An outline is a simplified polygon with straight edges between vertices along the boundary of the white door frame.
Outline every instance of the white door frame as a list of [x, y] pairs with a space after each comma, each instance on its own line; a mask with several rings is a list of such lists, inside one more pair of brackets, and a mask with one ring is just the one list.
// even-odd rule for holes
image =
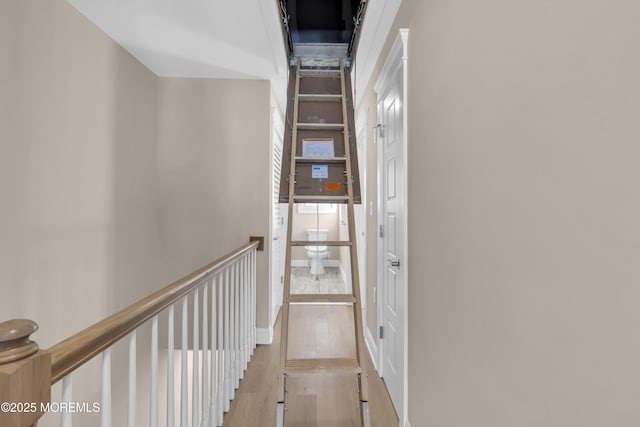
[[[283, 235], [284, 223], [280, 230], [280, 235], [276, 236], [273, 232], [274, 224], [274, 212], [273, 202], [278, 200], [277, 195], [274, 196], [273, 179], [277, 173], [280, 173], [280, 166], [276, 166], [274, 157], [276, 146], [282, 148], [284, 132], [284, 124], [278, 108], [272, 106], [270, 118], [270, 151], [271, 155], [270, 164], [271, 179], [269, 182], [269, 193], [271, 196], [271, 206], [269, 210], [269, 233], [270, 245], [269, 280], [270, 284], [269, 289], [269, 325], [267, 330], [258, 329], [257, 343], [266, 344], [271, 344], [273, 337], [273, 327], [275, 323], [279, 309], [282, 304], [282, 285], [279, 283], [274, 283], [273, 275], [274, 269], [279, 268], [282, 270], [283, 266], [278, 266], [278, 262], [284, 264], [283, 253], [284, 249], [282, 245], [284, 237]], [[276, 245], [280, 245], [280, 255], [281, 259], [275, 259], [275, 249]], [[280, 208], [280, 215], [284, 217], [282, 210]]]
[[[404, 202], [404, 208], [402, 214], [403, 252], [405, 256], [402, 260], [404, 272], [401, 284], [402, 288], [404, 312], [403, 317], [403, 360], [404, 369], [403, 378], [403, 408], [397, 408], [400, 426], [408, 426], [408, 273], [409, 269], [408, 260], [408, 194], [407, 190], [408, 178], [407, 170], [408, 160], [408, 116], [407, 112], [408, 76], [407, 62], [409, 29], [400, 29], [375, 85], [374, 90], [379, 97], [391, 82], [393, 77], [400, 67], [403, 75], [403, 85], [401, 89], [402, 117], [403, 134], [402, 139], [403, 155], [402, 192], [400, 196]], [[378, 326], [382, 325], [383, 313], [383, 308], [385, 304], [384, 277], [384, 269], [387, 263], [381, 238], [379, 235], [378, 244], [377, 292]], [[384, 219], [382, 213], [383, 204], [381, 167], [383, 144], [378, 143], [377, 191], [378, 217], [378, 231], [382, 227]], [[384, 376], [384, 348], [378, 337], [378, 364], [380, 376]]]
[[[368, 213], [367, 182], [368, 136], [367, 132], [369, 127], [368, 113], [369, 109], [367, 108], [357, 122], [356, 127], [356, 139], [358, 155], [358, 165], [360, 176], [359, 178], [361, 194], [362, 224], [357, 224], [360, 228], [357, 227], [356, 230], [362, 238], [360, 239], [356, 236], [357, 245], [358, 255], [358, 266], [361, 297], [361, 303], [365, 337], [365, 342], [371, 347], [368, 337], [372, 334], [368, 327], [367, 317], [368, 305], [367, 301], [368, 297], [367, 280], [367, 259], [368, 237], [367, 233], [368, 227]], [[369, 351], [372, 352], [370, 347]]]

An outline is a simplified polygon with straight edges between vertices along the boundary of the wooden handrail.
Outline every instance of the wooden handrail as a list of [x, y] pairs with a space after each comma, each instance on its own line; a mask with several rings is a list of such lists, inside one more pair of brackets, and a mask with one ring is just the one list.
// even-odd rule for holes
[[186, 295], [197, 287], [204, 280], [259, 246], [260, 241], [254, 240], [249, 243], [218, 259], [143, 299], [79, 332], [45, 351], [51, 355], [51, 381], [52, 385], [82, 365], [154, 316]]

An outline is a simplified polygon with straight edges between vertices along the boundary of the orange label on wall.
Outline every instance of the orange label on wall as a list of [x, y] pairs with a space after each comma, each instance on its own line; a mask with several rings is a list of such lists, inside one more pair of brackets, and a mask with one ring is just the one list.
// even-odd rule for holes
[[338, 182], [326, 182], [325, 185], [325, 191], [340, 191], [340, 183]]

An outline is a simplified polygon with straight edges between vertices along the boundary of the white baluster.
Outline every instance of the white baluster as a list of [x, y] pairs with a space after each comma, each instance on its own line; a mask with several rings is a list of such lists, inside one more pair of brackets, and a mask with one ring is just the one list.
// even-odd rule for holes
[[248, 278], [247, 282], [248, 294], [248, 298], [247, 302], [249, 309], [249, 314], [248, 321], [249, 325], [247, 341], [248, 351], [248, 359], [250, 360], [253, 353], [252, 337], [252, 333], [254, 326], [255, 326], [253, 322], [254, 316], [252, 309], [252, 280], [253, 276], [252, 269], [252, 253], [250, 252], [247, 257], [247, 266]]
[[208, 309], [208, 295], [209, 281], [207, 280], [203, 287], [202, 330], [202, 367], [201, 386], [202, 390], [201, 397], [202, 395], [201, 406], [201, 417], [202, 423], [204, 426], [208, 422], [209, 382], [208, 384], [209, 377], [208, 370], [209, 366], [208, 361], [209, 353], [208, 344], [209, 334], [208, 329], [209, 325], [208, 318], [209, 314]]
[[210, 391], [209, 414], [209, 421], [208, 426], [213, 427], [217, 425], [217, 411], [216, 413], [217, 393], [217, 375], [216, 371], [217, 367], [216, 358], [217, 351], [216, 334], [216, 317], [217, 313], [216, 306], [217, 284], [216, 277], [214, 274], [211, 284], [211, 321], [210, 334], [211, 332], [210, 343], [211, 352], [210, 359]]
[[252, 275], [252, 321], [251, 325], [252, 337], [252, 353], [253, 355], [253, 350], [256, 346], [256, 330], [257, 298], [256, 292], [257, 268], [257, 250], [254, 249], [252, 253], [254, 261]]
[[168, 344], [167, 363], [167, 427], [174, 427], [175, 423], [175, 412], [174, 389], [174, 310], [174, 305], [170, 305], [168, 312], [168, 333], [167, 340]]
[[244, 312], [242, 305], [242, 265], [239, 260], [236, 264], [238, 269], [238, 276], [236, 280], [239, 289], [236, 291], [237, 303], [236, 301], [238, 323], [236, 324], [236, 328], [238, 336], [236, 343], [236, 388], [240, 386], [240, 378], [242, 378], [242, 327], [244, 323], [242, 320], [242, 316]]
[[[62, 380], [62, 402], [66, 403], [70, 403], [72, 400], [72, 374], [65, 375]], [[72, 427], [72, 411], [62, 411], [61, 416], [61, 427]]]
[[181, 407], [180, 418], [180, 427], [188, 427], [188, 373], [187, 364], [188, 350], [187, 352], [188, 344], [188, 303], [186, 295], [182, 301], [182, 322], [181, 329], [182, 333], [181, 346], [181, 394], [180, 403]]
[[217, 378], [216, 382], [217, 388], [216, 424], [221, 427], [223, 420], [224, 396], [224, 323], [224, 288], [226, 281], [225, 271], [220, 274], [220, 283], [218, 293], [218, 322], [217, 349], [216, 353], [217, 367]]
[[137, 403], [137, 352], [136, 348], [137, 344], [137, 333], [135, 329], [129, 336], [129, 363], [128, 400], [128, 427], [135, 427], [136, 423]]
[[111, 427], [112, 422], [111, 417], [111, 349], [107, 348], [102, 353], [102, 394], [101, 417], [101, 423], [102, 427]]
[[245, 295], [244, 280], [245, 282], [244, 265], [243, 258], [241, 258], [238, 263], [240, 272], [239, 289], [239, 346], [239, 357], [238, 361], [239, 369], [238, 368], [239, 373], [238, 378], [244, 378], [244, 368], [245, 348], [244, 344], [245, 330], [245, 317], [246, 307], [244, 303]]
[[230, 402], [231, 390], [230, 392], [231, 384], [230, 371], [231, 367], [230, 362], [230, 291], [230, 272], [228, 268], [225, 273], [225, 285], [224, 300], [225, 298], [224, 307], [225, 312], [224, 333], [224, 350], [223, 354], [224, 360], [224, 412], [228, 411], [230, 406]]
[[194, 293], [193, 302], [193, 325], [192, 368], [192, 426], [199, 426], [199, 291], [197, 288]]
[[253, 289], [252, 285], [253, 277], [253, 250], [247, 255], [248, 271], [248, 278], [247, 282], [248, 294], [248, 298], [247, 302], [248, 308], [248, 333], [247, 342], [249, 357], [250, 358], [253, 353], [253, 338], [255, 322], [253, 304], [252, 302], [253, 298]]
[[250, 307], [249, 303], [250, 299], [250, 289], [249, 282], [250, 278], [249, 273], [249, 255], [245, 255], [244, 260], [245, 282], [244, 280], [245, 296], [245, 331], [244, 342], [245, 352], [244, 369], [247, 369], [250, 358]]
[[150, 427], [158, 427], [158, 317], [157, 315], [152, 318], [151, 356], [151, 370], [150, 393], [150, 414], [149, 423]]
[[233, 273], [231, 296], [231, 338], [232, 362], [231, 375], [232, 373], [231, 382], [231, 399], [235, 399], [235, 390], [237, 386], [237, 361], [238, 353], [237, 349], [238, 337], [238, 324], [237, 320], [238, 314], [238, 300], [237, 296], [238, 284], [237, 263], [232, 264], [232, 275]]
[[255, 330], [256, 322], [256, 252], [254, 248], [251, 253], [251, 279], [250, 288], [251, 286], [250, 295], [250, 308], [251, 306], [250, 331], [251, 339], [250, 344], [251, 350], [251, 354], [253, 354], [253, 350], [256, 345], [256, 328]]
[[249, 278], [248, 265], [248, 260], [246, 256], [243, 259], [244, 281], [243, 280], [244, 296], [243, 304], [245, 308], [244, 311], [244, 320], [243, 343], [244, 353], [243, 366], [243, 370], [247, 369], [250, 357], [249, 352], [249, 318], [250, 308], [248, 303], [249, 299], [249, 289], [248, 282]]

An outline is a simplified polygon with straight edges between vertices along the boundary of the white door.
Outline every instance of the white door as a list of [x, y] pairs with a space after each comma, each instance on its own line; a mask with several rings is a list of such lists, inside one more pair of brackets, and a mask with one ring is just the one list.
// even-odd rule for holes
[[396, 71], [390, 74], [388, 83], [379, 96], [378, 111], [381, 126], [378, 131], [381, 154], [380, 172], [381, 176], [381, 231], [382, 263], [381, 292], [383, 337], [380, 341], [382, 352], [382, 375], [398, 414], [402, 414], [404, 406], [404, 327], [404, 303], [405, 269], [403, 264], [405, 260], [404, 247], [404, 206], [403, 171], [405, 167], [403, 157], [403, 105], [401, 101], [402, 81], [402, 70], [400, 66]]
[[279, 201], [279, 192], [282, 156], [283, 132], [283, 125], [282, 120], [276, 108], [273, 108], [271, 118], [272, 134], [271, 138], [272, 142], [272, 220], [272, 231], [271, 235], [272, 239], [271, 252], [271, 290], [272, 294], [271, 299], [271, 327], [274, 324], [279, 310], [282, 304], [283, 290], [284, 258], [283, 238], [284, 230], [284, 219]]

